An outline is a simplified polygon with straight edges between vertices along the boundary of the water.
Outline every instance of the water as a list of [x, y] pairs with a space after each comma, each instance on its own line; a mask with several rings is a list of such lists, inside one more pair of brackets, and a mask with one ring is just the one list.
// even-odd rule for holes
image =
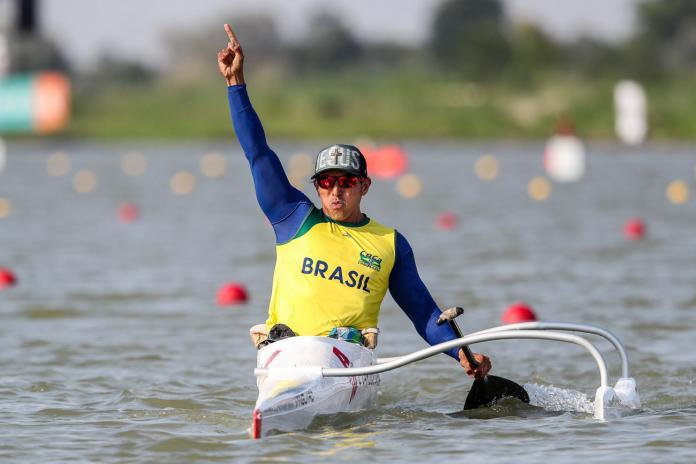
[[[458, 413], [471, 383], [453, 361], [443, 355], [383, 375], [379, 405], [374, 411], [319, 419], [309, 430], [251, 441], [247, 431], [256, 394], [254, 377], [255, 352], [247, 328], [264, 320], [274, 262], [273, 235], [255, 202], [248, 169], [234, 141], [179, 144], [9, 143], [6, 169], [0, 176], [0, 196], [12, 201], [12, 213], [0, 222], [0, 265], [14, 269], [20, 285], [0, 293], [0, 458], [1, 462], [192, 462], [439, 461], [500, 462], [578, 461], [693, 462], [696, 435], [696, 336], [695, 201], [673, 206], [665, 198], [665, 188], [673, 179], [684, 179], [694, 191], [695, 155], [685, 146], [653, 146], [637, 151], [606, 145], [590, 145], [587, 175], [581, 184], [554, 185], [551, 197], [543, 203], [530, 200], [526, 184], [541, 172], [540, 144], [407, 143], [412, 169], [423, 181], [422, 195], [410, 200], [397, 195], [394, 181], [375, 181], [363, 210], [380, 222], [396, 226], [413, 245], [421, 275], [441, 306], [461, 305], [467, 309], [460, 323], [466, 333], [499, 324], [504, 307], [517, 299], [529, 302], [542, 319], [592, 323], [612, 330], [624, 342], [643, 402], [642, 411], [600, 423], [579, 404], [563, 410], [543, 409], [508, 402], [482, 411]], [[523, 383], [545, 386], [592, 397], [600, 379], [590, 355], [577, 347], [542, 341], [496, 341], [475, 347], [493, 357], [495, 374]], [[403, 354], [426, 346], [390, 298], [385, 299], [381, 320], [380, 357]], [[223, 309], [215, 305], [215, 291], [226, 281], [244, 282], [252, 298], [248, 305]], [[198, 160], [211, 149], [225, 153], [230, 167], [223, 180], [202, 177]], [[501, 175], [491, 183], [476, 179], [473, 162], [483, 153], [495, 153], [501, 164]], [[141, 150], [150, 162], [143, 177], [127, 177], [119, 168], [122, 154]], [[197, 186], [192, 195], [176, 196], [169, 189], [169, 177], [183, 168], [197, 175]], [[640, 242], [626, 242], [620, 234], [623, 221], [637, 215], [648, 221], [648, 238]], [[51, 178], [45, 168], [47, 156], [60, 149], [72, 157], [70, 174]], [[95, 191], [84, 195], [73, 192], [72, 176], [81, 169], [91, 169], [99, 179]], [[143, 217], [133, 224], [118, 223], [115, 210], [124, 200], [139, 204]], [[612, 384], [619, 374], [619, 360], [608, 343], [589, 335], [607, 357]], [[455, 211], [461, 221], [453, 232], [437, 230], [434, 220], [441, 211]], [[320, 148], [325, 142], [275, 145], [284, 156]]]

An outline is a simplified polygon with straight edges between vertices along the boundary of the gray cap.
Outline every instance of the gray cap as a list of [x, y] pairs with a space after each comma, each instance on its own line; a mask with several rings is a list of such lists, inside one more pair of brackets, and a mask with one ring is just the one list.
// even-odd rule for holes
[[315, 178], [324, 171], [333, 170], [340, 170], [361, 177], [367, 177], [367, 167], [365, 158], [358, 148], [352, 145], [342, 144], [335, 144], [322, 149], [317, 155], [314, 174], [311, 179]]

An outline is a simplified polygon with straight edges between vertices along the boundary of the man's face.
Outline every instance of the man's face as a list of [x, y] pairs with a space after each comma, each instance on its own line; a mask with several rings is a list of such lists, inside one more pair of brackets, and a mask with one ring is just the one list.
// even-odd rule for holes
[[[336, 221], [355, 222], [362, 219], [362, 214], [360, 208], [360, 203], [362, 198], [368, 191], [371, 183], [370, 178], [358, 179], [354, 186], [349, 186], [345, 181], [343, 186], [338, 185], [342, 183], [338, 178], [344, 176], [349, 178], [356, 177], [341, 170], [330, 170], [321, 173], [315, 181], [315, 185], [325, 213], [332, 219]], [[323, 188], [320, 184], [321, 179], [331, 178], [328, 183], [332, 185], [328, 188]]]

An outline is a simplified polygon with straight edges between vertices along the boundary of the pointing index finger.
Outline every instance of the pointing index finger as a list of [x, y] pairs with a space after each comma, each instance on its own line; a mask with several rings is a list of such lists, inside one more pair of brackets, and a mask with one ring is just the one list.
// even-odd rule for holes
[[225, 23], [224, 28], [227, 34], [229, 39], [232, 44], [239, 44], [239, 42], [234, 32], [229, 24]]

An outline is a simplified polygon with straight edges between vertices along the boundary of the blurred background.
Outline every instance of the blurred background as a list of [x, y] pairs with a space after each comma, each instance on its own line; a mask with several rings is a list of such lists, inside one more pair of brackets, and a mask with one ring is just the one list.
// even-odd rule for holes
[[[695, 237], [696, 136], [696, 3], [691, 0], [344, 0], [186, 1], [0, 0], [0, 429], [2, 462], [252, 462], [349, 460], [414, 462], [475, 455], [492, 462], [573, 462], [605, 456], [632, 462], [692, 462], [696, 431], [696, 294]], [[376, 409], [320, 422], [307, 431], [250, 444], [247, 433], [257, 392], [253, 373], [256, 357], [247, 329], [265, 319], [275, 263], [274, 234], [257, 205], [247, 162], [231, 128], [225, 85], [217, 70], [216, 52], [228, 43], [222, 24], [231, 22], [244, 48], [249, 94], [291, 182], [315, 200], [309, 178], [317, 151], [333, 142], [356, 143], [365, 154], [373, 183], [362, 209], [375, 220], [398, 228], [413, 246], [420, 275], [441, 307], [464, 306], [463, 332], [531, 318], [596, 324], [611, 330], [625, 343], [644, 406], [635, 414], [602, 424], [590, 416], [597, 373], [584, 351], [531, 341], [488, 343], [475, 348], [492, 356], [495, 373], [521, 383], [555, 386], [567, 392], [540, 409], [509, 405], [472, 418], [453, 417], [471, 383], [446, 355], [384, 375]], [[426, 346], [389, 295], [380, 314], [380, 356], [400, 355]], [[612, 384], [620, 371], [610, 345], [592, 338], [609, 362]]]
[[686, 0], [567, 1], [562, 8], [546, 0], [427, 1], [331, 2], [305, 0], [294, 3], [208, 0], [198, 3], [153, 1], [145, 7], [135, 0], [100, 5], [77, 0], [1, 0], [0, 5], [0, 73], [10, 74], [56, 70], [67, 76], [72, 87], [70, 118], [65, 120], [61, 134], [79, 137], [227, 137], [230, 131], [221, 99], [214, 53], [226, 44], [222, 23], [231, 21], [248, 54], [247, 69], [255, 102], [269, 133], [279, 137], [349, 136], [420, 137], [546, 137], [560, 116], [572, 117], [582, 135], [603, 139], [614, 139], [612, 93], [617, 80], [632, 79], [643, 84], [649, 97], [650, 135], [656, 139], [694, 137], [694, 92], [690, 91], [696, 51], [694, 7]]

